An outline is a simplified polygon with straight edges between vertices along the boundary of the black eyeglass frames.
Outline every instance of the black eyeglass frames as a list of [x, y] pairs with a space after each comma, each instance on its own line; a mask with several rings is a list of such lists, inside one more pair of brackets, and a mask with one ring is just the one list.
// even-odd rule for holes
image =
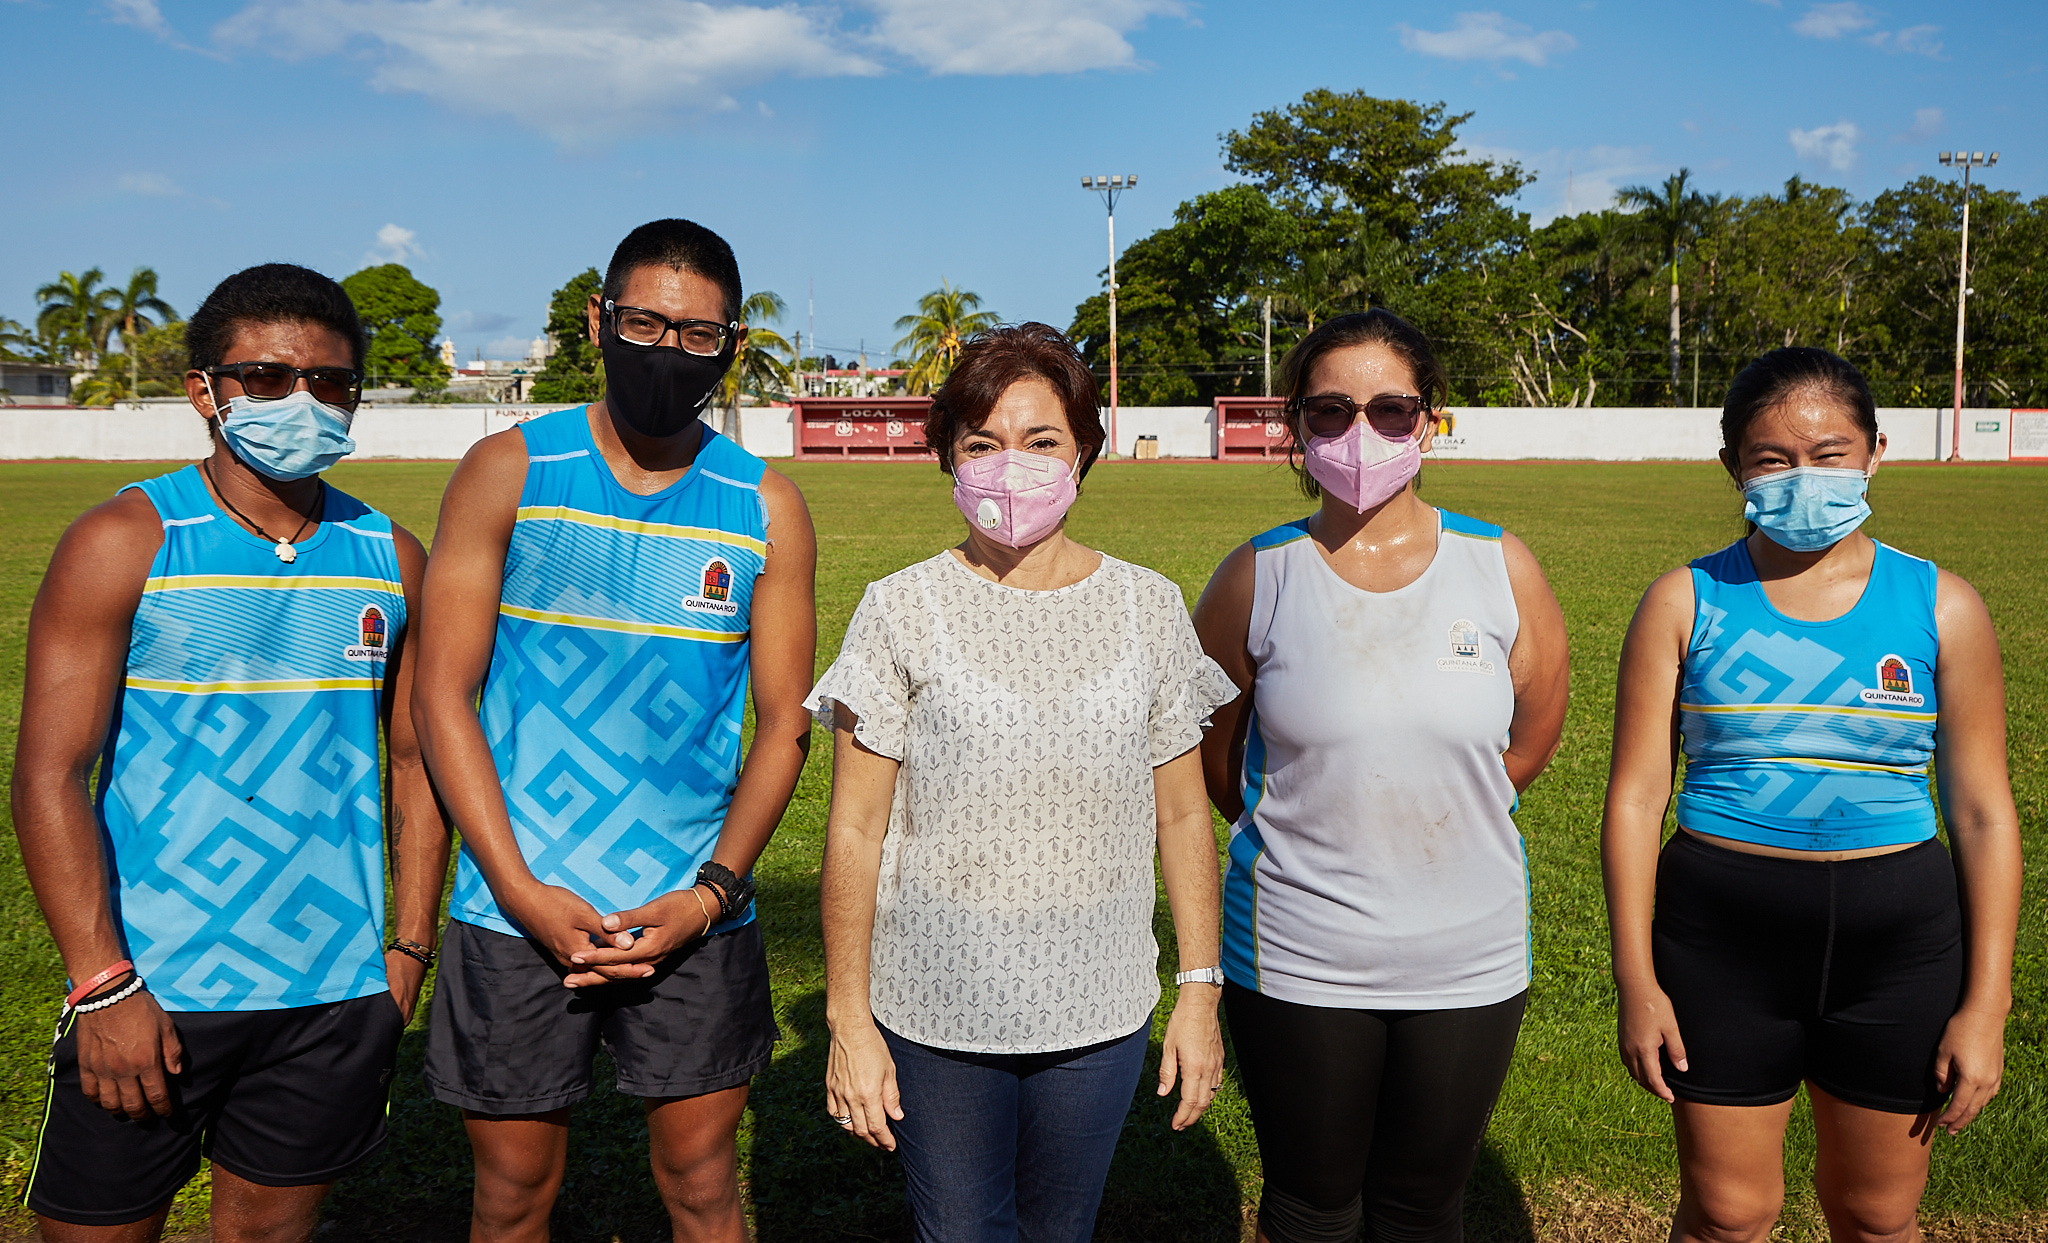
[[1419, 417], [1431, 411], [1428, 401], [1417, 395], [1383, 394], [1361, 404], [1344, 394], [1323, 394], [1302, 399], [1298, 406], [1308, 433], [1323, 438], [1341, 435], [1351, 427], [1361, 409], [1375, 432], [1387, 438], [1402, 438], [1413, 434]]
[[612, 319], [614, 333], [625, 343], [641, 347], [654, 347], [671, 331], [675, 332], [682, 349], [694, 355], [715, 356], [722, 353], [729, 339], [737, 335], [738, 322], [726, 324], [698, 319], [673, 320], [644, 308], [617, 305], [607, 298], [603, 303], [603, 309]]

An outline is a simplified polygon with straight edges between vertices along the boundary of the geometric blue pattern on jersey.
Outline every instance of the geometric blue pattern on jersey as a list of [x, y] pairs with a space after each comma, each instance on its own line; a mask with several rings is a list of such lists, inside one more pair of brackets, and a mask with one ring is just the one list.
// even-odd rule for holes
[[1697, 832], [1760, 844], [1821, 852], [1923, 842], [1936, 833], [1926, 771], [1933, 754], [1937, 716], [1935, 676], [1939, 645], [1935, 616], [1936, 566], [1878, 543], [1864, 594], [1847, 614], [1826, 623], [1787, 618], [1771, 605], [1757, 578], [1745, 541], [1691, 563], [1697, 616], [1683, 671], [1679, 710], [1687, 765], [1676, 808], [1679, 823]]
[[[519, 425], [530, 458], [506, 558], [493, 656], [481, 697], [481, 722], [501, 780], [508, 817], [523, 857], [537, 880], [577, 892], [602, 913], [629, 909], [695, 882], [696, 870], [711, 857], [736, 783], [749, 669], [751, 597], [756, 577], [765, 567], [767, 519], [758, 489], [766, 464], [705, 427], [697, 459], [681, 479], [654, 495], [638, 496], [618, 484], [590, 437], [585, 406], [537, 418]], [[450, 916], [497, 931], [521, 935], [499, 908], [467, 845], [459, 856]], [[751, 908], [715, 930], [737, 927], [754, 917]]]
[[111, 897], [130, 958], [167, 1011], [242, 1011], [291, 1008], [355, 999], [383, 990], [384, 856], [378, 754], [385, 657], [405, 627], [406, 609], [389, 519], [329, 485], [319, 526], [289, 566], [216, 506], [196, 465], [135, 485], [162, 518], [164, 536], [133, 619], [121, 700], [105, 740], [96, 808], [107, 843]]

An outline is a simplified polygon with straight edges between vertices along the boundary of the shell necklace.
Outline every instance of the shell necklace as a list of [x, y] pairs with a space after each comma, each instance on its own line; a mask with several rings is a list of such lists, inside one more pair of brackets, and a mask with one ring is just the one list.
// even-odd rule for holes
[[[201, 462], [202, 469], [217, 498], [237, 517], [255, 531], [260, 537], [274, 542], [274, 553], [281, 562], [289, 564], [296, 560], [297, 554], [294, 544], [312, 521], [311, 515], [306, 516], [289, 540], [279, 539], [269, 534], [228, 500], [212, 474], [209, 463]], [[322, 479], [320, 496], [314, 508], [317, 513], [324, 507], [325, 483]]]

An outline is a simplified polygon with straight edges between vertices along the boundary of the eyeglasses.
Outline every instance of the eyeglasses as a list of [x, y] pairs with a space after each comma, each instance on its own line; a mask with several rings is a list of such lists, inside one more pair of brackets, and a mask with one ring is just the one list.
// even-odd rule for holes
[[205, 369], [206, 374], [215, 376], [232, 375], [239, 381], [246, 395], [256, 400], [266, 401], [284, 398], [295, 389], [300, 378], [305, 378], [310, 393], [315, 399], [328, 404], [353, 408], [360, 400], [364, 373], [351, 368], [331, 367], [298, 368], [277, 362], [240, 362], [213, 366]]
[[713, 321], [692, 319], [672, 320], [644, 308], [616, 305], [608, 299], [603, 302], [604, 311], [612, 317], [614, 332], [622, 342], [641, 347], [652, 347], [658, 344], [669, 331], [674, 330], [683, 351], [700, 356], [714, 356], [722, 353], [729, 338], [737, 332], [738, 323], [722, 324]]
[[1344, 394], [1326, 394], [1303, 399], [1298, 407], [1309, 434], [1316, 437], [1333, 437], [1341, 435], [1353, 425], [1359, 411], [1363, 408], [1368, 422], [1376, 433], [1390, 439], [1406, 438], [1414, 433], [1419, 417], [1431, 410], [1428, 402], [1420, 396], [1387, 394], [1377, 396], [1362, 405]]

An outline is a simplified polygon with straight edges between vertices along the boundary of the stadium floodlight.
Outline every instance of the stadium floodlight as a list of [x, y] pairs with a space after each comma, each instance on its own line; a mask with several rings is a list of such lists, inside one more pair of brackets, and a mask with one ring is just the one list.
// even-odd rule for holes
[[1962, 418], [1964, 391], [1964, 349], [1967, 300], [1973, 293], [1968, 280], [1968, 257], [1970, 174], [1973, 166], [1991, 167], [1997, 164], [2001, 153], [1976, 151], [1943, 151], [1938, 153], [1938, 162], [1944, 166], [1960, 166], [1962, 170], [1962, 213], [1959, 266], [1952, 416], [1952, 451], [1950, 461], [1960, 461], [1960, 429]]
[[1108, 218], [1108, 289], [1110, 381], [1109, 453], [1117, 452], [1117, 414], [1119, 405], [1117, 335], [1117, 285], [1115, 275], [1114, 211], [1117, 199], [1126, 191], [1135, 187], [1138, 176], [1134, 174], [1118, 174], [1113, 176], [1084, 176], [1081, 183], [1084, 189], [1100, 194], [1105, 204]]

